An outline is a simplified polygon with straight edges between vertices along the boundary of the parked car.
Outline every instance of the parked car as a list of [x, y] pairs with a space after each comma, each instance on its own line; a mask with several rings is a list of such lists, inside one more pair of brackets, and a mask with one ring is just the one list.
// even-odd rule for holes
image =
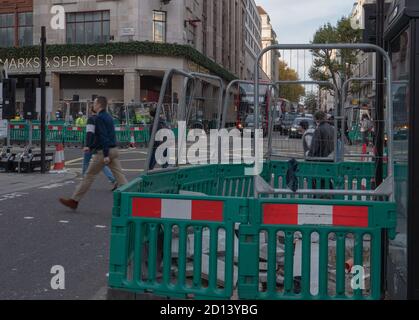
[[298, 117], [297, 113], [285, 113], [287, 114], [283, 115], [282, 120], [280, 126], [280, 133], [283, 135], [288, 135], [295, 119]]
[[302, 138], [303, 134], [304, 134], [303, 130], [301, 126], [301, 123], [304, 121], [308, 122], [309, 126], [309, 128], [313, 128], [315, 127], [315, 123], [313, 119], [311, 118], [303, 117], [305, 118], [301, 117], [295, 119], [292, 125], [289, 133], [289, 137], [290, 139], [295, 138]]

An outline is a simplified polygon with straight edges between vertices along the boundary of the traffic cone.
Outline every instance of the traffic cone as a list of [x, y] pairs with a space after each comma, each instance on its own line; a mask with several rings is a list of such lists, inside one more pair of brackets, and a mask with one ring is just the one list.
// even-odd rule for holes
[[131, 133], [130, 144], [130, 148], [132, 149], [136, 149], [135, 137], [133, 133]]
[[54, 161], [54, 165], [53, 170], [56, 171], [61, 171], [65, 169], [65, 163], [64, 148], [63, 144], [58, 144], [57, 146], [56, 144], [56, 149]]
[[[367, 153], [367, 145], [364, 143], [362, 147], [362, 155], [366, 155]], [[364, 162], [366, 161], [366, 158], [364, 157], [363, 156], [361, 161]]]

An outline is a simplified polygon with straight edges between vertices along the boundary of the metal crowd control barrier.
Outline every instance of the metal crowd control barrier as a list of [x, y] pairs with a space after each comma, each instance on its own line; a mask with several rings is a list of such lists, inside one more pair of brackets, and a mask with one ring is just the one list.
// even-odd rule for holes
[[[228, 105], [230, 101], [230, 97], [229, 95], [231, 90], [234, 85], [247, 84], [254, 85], [254, 82], [250, 80], [241, 80], [237, 79], [232, 81], [227, 85], [226, 92], [226, 94], [221, 115], [220, 128], [224, 128], [225, 127], [227, 114]], [[276, 90], [277, 94], [278, 93], [278, 89], [276, 88], [275, 83], [269, 82], [260, 82], [261, 85], [265, 85], [272, 88]]]
[[[344, 82], [342, 86], [341, 97], [340, 112], [342, 116], [342, 123], [341, 127], [343, 131], [345, 127], [344, 123], [346, 120], [345, 121], [344, 108], [345, 102], [347, 98], [347, 90], [351, 82], [371, 82], [376, 81], [376, 77], [354, 77], [348, 79]], [[375, 155], [350, 154], [345, 154], [345, 144], [343, 143], [342, 145], [344, 158], [345, 157], [351, 157], [355, 158], [360, 157], [366, 158], [371, 157], [375, 157]]]
[[[169, 79], [170, 81], [175, 74], [181, 75], [189, 79], [195, 78], [189, 73], [176, 69], [171, 69], [166, 72], [162, 82], [161, 90], [158, 103], [157, 105], [156, 114], [154, 121], [149, 143], [147, 160], [145, 163], [145, 173], [148, 173], [150, 167], [151, 159], [153, 153], [153, 149], [159, 121], [159, 117], [162, 111], [162, 107], [164, 100], [165, 94], [168, 87]], [[181, 103], [179, 106], [181, 110], [180, 117], [186, 116], [185, 109], [185, 103]], [[186, 101], [185, 97], [182, 98]], [[185, 81], [185, 82], [187, 86], [187, 82]]]
[[[275, 83], [275, 85], [311, 85], [326, 86], [334, 88], [335, 93], [336, 98], [339, 95], [337, 94], [338, 90], [337, 87], [332, 83], [328, 81], [321, 81], [299, 80], [280, 80]], [[272, 133], [269, 138], [269, 143], [268, 147], [269, 151], [268, 150], [269, 157], [276, 156], [282, 156], [280, 155], [274, 154], [272, 151]], [[335, 150], [338, 150], [338, 137], [337, 130], [335, 130], [334, 139]], [[338, 155], [335, 151], [334, 162], [338, 162]], [[337, 128], [337, 123], [338, 119], [335, 119], [335, 128]], [[338, 104], [335, 99], [335, 109]], [[316, 160], [312, 158], [308, 160]], [[319, 159], [320, 162], [323, 159]], [[304, 158], [306, 158], [305, 156], [304, 154]]]
[[[387, 89], [386, 89], [388, 104], [388, 108], [386, 126], [386, 130], [388, 134], [388, 172], [387, 181], [391, 188], [391, 200], [395, 199], [393, 190], [394, 186], [394, 181], [393, 138], [393, 111], [392, 78], [392, 65], [391, 60], [387, 52], [380, 47], [370, 44], [280, 44], [276, 45], [270, 46], [262, 50], [258, 56], [255, 65], [255, 78], [254, 82], [255, 88], [255, 97], [259, 96], [259, 83], [258, 81], [260, 72], [259, 65], [264, 54], [273, 50], [323, 50], [327, 49], [332, 50], [344, 49], [355, 50], [371, 50], [382, 55], [386, 63]], [[259, 100], [255, 99], [255, 117], [259, 118]], [[256, 129], [259, 129], [259, 124], [256, 120]], [[330, 190], [324, 190], [326, 195]], [[337, 111], [341, 112], [343, 106]], [[255, 178], [254, 184], [258, 183]], [[337, 148], [334, 153], [337, 154]]]

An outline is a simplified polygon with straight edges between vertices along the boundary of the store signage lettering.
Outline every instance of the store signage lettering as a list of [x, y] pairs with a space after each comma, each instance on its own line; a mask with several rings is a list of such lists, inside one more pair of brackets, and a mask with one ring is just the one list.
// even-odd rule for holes
[[[46, 58], [46, 68], [70, 68], [93, 67], [100, 67], [113, 66], [113, 55], [90, 55], [88, 56], [58, 56], [51, 58]], [[40, 57], [35, 57], [33, 58], [23, 58], [0, 59], [0, 64], [3, 63], [9, 71], [27, 69], [36, 69], [40, 68]]]

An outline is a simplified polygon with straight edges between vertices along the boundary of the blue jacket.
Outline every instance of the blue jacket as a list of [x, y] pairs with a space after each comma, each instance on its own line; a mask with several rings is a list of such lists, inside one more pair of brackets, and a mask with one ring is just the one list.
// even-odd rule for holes
[[94, 118], [95, 122], [94, 127], [94, 133], [95, 137], [93, 145], [92, 144], [91, 149], [96, 150], [103, 150], [104, 157], [109, 157], [109, 149], [116, 147], [116, 137], [114, 124], [113, 119], [107, 112], [103, 110]]

